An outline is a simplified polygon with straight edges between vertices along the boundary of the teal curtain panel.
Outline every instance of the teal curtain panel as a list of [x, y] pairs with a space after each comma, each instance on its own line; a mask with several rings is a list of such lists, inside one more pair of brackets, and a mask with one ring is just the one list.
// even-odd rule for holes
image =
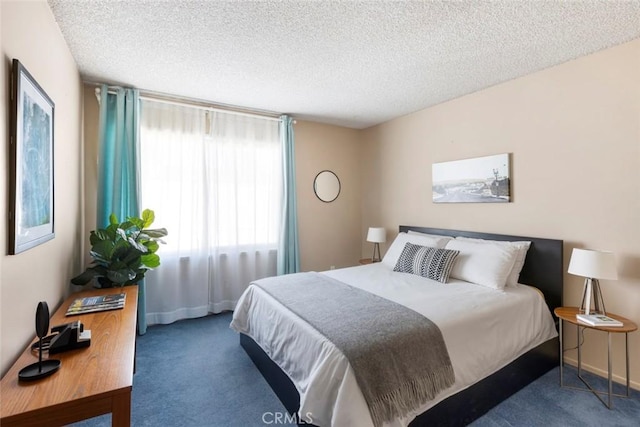
[[[110, 88], [106, 85], [102, 85], [101, 91], [99, 134], [98, 175], [97, 208], [97, 228], [106, 227], [109, 223], [109, 217], [113, 212], [121, 221], [130, 216], [139, 216], [140, 212], [139, 202], [140, 198], [139, 157], [139, 95], [138, 90], [129, 88]], [[143, 279], [139, 284], [138, 321], [138, 332], [143, 335], [146, 331], [146, 313], [145, 284]]]
[[283, 200], [283, 209], [281, 235], [277, 255], [277, 274], [280, 275], [300, 272], [300, 263], [297, 216], [296, 185], [295, 156], [293, 123], [291, 117], [284, 115], [280, 117], [281, 121], [280, 126], [280, 137], [282, 142], [283, 152], [283, 164], [284, 172], [283, 181], [284, 185]]

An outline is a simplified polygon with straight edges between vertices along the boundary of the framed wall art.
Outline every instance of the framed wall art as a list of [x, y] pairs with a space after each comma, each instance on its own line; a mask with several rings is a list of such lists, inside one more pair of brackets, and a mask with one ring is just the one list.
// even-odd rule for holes
[[434, 203], [506, 203], [511, 201], [510, 155], [508, 153], [432, 164], [432, 197]]
[[13, 59], [11, 78], [11, 113], [9, 181], [10, 185], [9, 216], [9, 254], [17, 254], [54, 238], [54, 176], [53, 172], [54, 162], [54, 103], [32, 76], [17, 59]]

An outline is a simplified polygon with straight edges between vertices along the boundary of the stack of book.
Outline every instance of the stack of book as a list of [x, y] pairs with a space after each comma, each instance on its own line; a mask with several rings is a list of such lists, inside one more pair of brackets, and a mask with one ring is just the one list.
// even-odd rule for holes
[[622, 327], [623, 323], [617, 320], [602, 314], [592, 314], [588, 315], [584, 314], [576, 314], [577, 320], [581, 322], [591, 326], [595, 326]]
[[121, 293], [119, 294], [114, 294], [99, 296], [79, 298], [75, 299], [70, 305], [66, 313], [66, 316], [77, 315], [86, 313], [120, 309], [124, 308], [126, 293]]

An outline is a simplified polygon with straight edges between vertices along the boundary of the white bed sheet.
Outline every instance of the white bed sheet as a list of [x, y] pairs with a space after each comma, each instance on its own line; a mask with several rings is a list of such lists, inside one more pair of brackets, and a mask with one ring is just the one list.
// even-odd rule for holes
[[[407, 416], [384, 425], [391, 427], [406, 426], [416, 416], [451, 395], [466, 388], [503, 367], [527, 351], [557, 335], [552, 316], [538, 290], [525, 285], [507, 287], [504, 292], [457, 280], [444, 284], [410, 274], [393, 272], [390, 267], [382, 263], [322, 272], [333, 278], [399, 303], [422, 314], [438, 325], [443, 335], [454, 370], [456, 379], [454, 385], [442, 392], [434, 399]], [[300, 393], [300, 419], [321, 426], [373, 426], [367, 405], [346, 357], [329, 341], [313, 328], [258, 287], [250, 286], [238, 302], [231, 325], [232, 329], [250, 336], [289, 376]]]

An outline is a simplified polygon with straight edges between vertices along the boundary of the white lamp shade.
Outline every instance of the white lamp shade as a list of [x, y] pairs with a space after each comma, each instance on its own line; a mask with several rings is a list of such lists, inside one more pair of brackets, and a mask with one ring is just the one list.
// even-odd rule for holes
[[618, 280], [615, 256], [612, 252], [607, 252], [574, 248], [571, 256], [568, 273], [584, 277], [596, 279]]
[[369, 242], [382, 243], [386, 241], [386, 232], [384, 228], [382, 227], [371, 227], [368, 229], [367, 240]]

